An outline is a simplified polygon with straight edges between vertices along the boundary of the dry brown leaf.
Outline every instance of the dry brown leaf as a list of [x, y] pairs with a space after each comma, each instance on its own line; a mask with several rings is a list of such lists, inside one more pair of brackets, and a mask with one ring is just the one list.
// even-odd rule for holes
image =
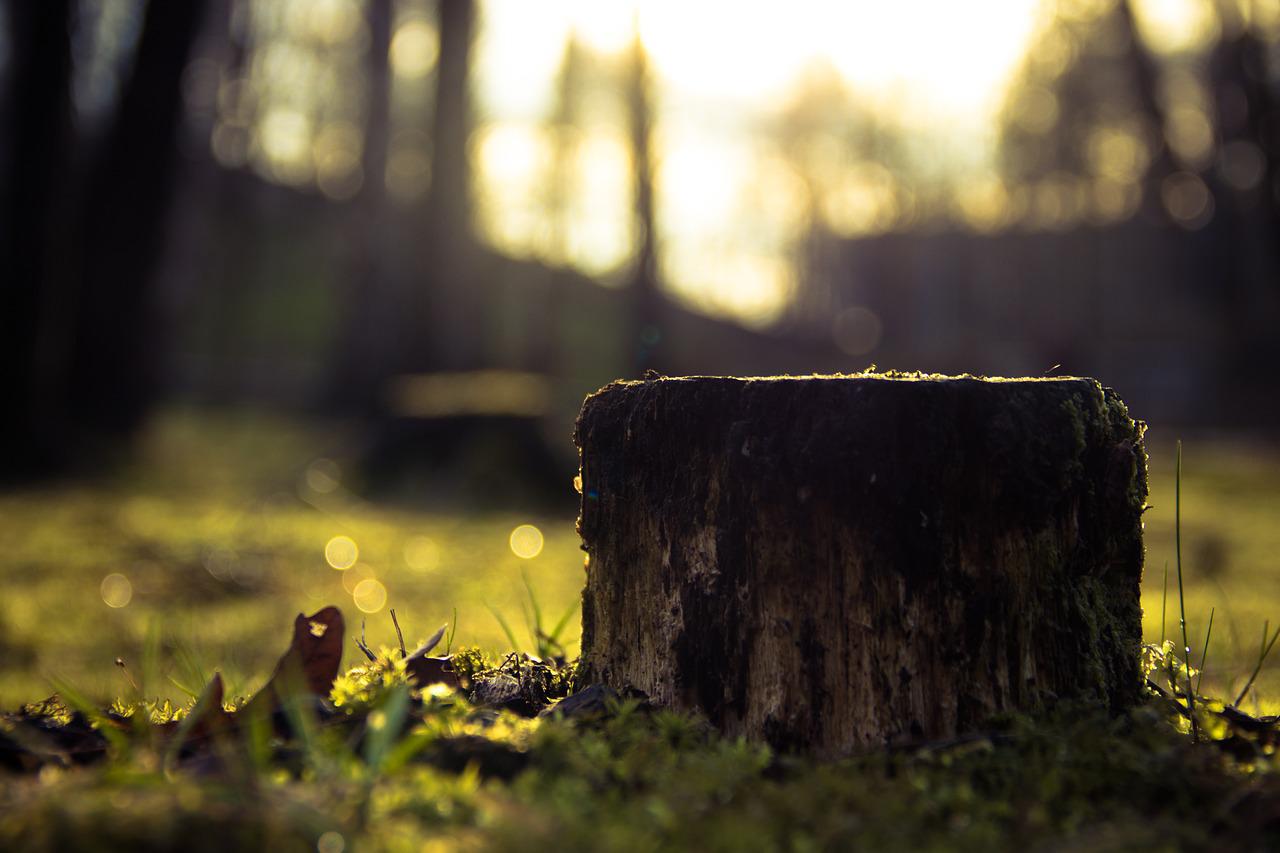
[[339, 608], [328, 606], [309, 617], [299, 613], [295, 620], [293, 638], [289, 648], [279, 661], [270, 680], [242, 710], [257, 709], [264, 706], [273, 711], [278, 708], [281, 695], [296, 692], [303, 686], [308, 693], [322, 698], [328, 696], [334, 680], [339, 673], [344, 637], [344, 619]]
[[451, 656], [439, 657], [431, 657], [423, 655], [415, 655], [406, 660], [406, 671], [413, 679], [417, 687], [422, 688], [437, 684], [443, 684], [457, 689], [460, 685], [459, 679], [451, 664]]

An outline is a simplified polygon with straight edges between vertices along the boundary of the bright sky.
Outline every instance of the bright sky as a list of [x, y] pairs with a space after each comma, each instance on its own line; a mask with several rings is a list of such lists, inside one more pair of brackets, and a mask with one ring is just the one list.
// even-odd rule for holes
[[[609, 272], [625, 269], [631, 247], [630, 188], [625, 126], [586, 128], [581, 146], [569, 222], [556, 232], [546, 221], [546, 182], [553, 147], [544, 125], [554, 106], [555, 82], [569, 32], [601, 55], [625, 50], [638, 26], [657, 82], [655, 146], [660, 262], [667, 284], [695, 305], [764, 325], [784, 311], [793, 285], [789, 252], [804, 218], [804, 188], [793, 168], [768, 152], [754, 130], [781, 107], [805, 73], [821, 63], [834, 69], [853, 94], [907, 131], [911, 141], [945, 169], [978, 177], [991, 161], [998, 108], [1034, 32], [1053, 6], [1037, 0], [793, 0], [783, 3], [752, 0], [483, 0], [474, 78], [484, 120], [477, 142], [481, 229], [500, 248], [572, 265], [608, 280]], [[1207, 0], [1140, 0], [1137, 17], [1148, 41], [1166, 50], [1189, 46], [1208, 32]], [[883, 168], [879, 184], [853, 176], [842, 193], [843, 220], [855, 230], [884, 222]], [[1113, 0], [1058, 0], [1065, 13], [1089, 14]]]
[[790, 0], [785, 4], [747, 0], [653, 0], [641, 3], [600, 0], [485, 0], [480, 51], [482, 92], [498, 113], [541, 114], [551, 93], [537, 82], [553, 79], [562, 55], [564, 34], [572, 28], [586, 44], [600, 51], [618, 51], [628, 43], [636, 21], [663, 83], [682, 95], [763, 104], [781, 97], [804, 69], [820, 57], [830, 60], [853, 86], [871, 95], [888, 95], [904, 88], [925, 103], [951, 116], [988, 108], [1016, 63], [1036, 20], [1039, 0], [985, 0], [975, 3], [935, 0], [868, 1]]

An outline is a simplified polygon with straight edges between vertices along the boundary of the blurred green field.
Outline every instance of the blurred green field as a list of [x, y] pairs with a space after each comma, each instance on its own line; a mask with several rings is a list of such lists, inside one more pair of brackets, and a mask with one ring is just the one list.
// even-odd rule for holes
[[[101, 701], [124, 692], [127, 676], [113, 662], [120, 656], [148, 693], [180, 700], [195, 680], [221, 668], [232, 695], [250, 693], [264, 681], [289, 640], [293, 615], [335, 603], [345, 611], [352, 636], [365, 617], [370, 645], [394, 645], [395, 635], [387, 610], [394, 606], [411, 645], [457, 615], [456, 644], [507, 650], [510, 645], [489, 607], [503, 612], [521, 642], [532, 649], [522, 612], [528, 601], [524, 575], [536, 593], [545, 622], [553, 622], [577, 601], [585, 575], [572, 517], [418, 510], [366, 503], [344, 489], [342, 471], [326, 459], [344, 441], [340, 430], [255, 414], [172, 410], [158, 418], [144, 441], [141, 461], [105, 480], [50, 485], [0, 495], [0, 709], [53, 693], [48, 677], [63, 677]], [[1184, 442], [1183, 557], [1189, 634], [1197, 663], [1211, 606], [1217, 608], [1204, 686], [1223, 694], [1247, 677], [1265, 619], [1280, 626], [1280, 448], [1207, 437]], [[1143, 594], [1146, 638], [1160, 640], [1163, 566], [1170, 565], [1165, 637], [1178, 634], [1173, 515], [1174, 436], [1149, 433], [1151, 508], [1145, 516], [1148, 557]], [[544, 536], [544, 548], [532, 558], [517, 557], [510, 542], [513, 529], [532, 523]], [[358, 562], [341, 572], [326, 561], [326, 544], [346, 536], [358, 546]], [[1280, 659], [1259, 682], [1263, 710], [1280, 706]], [[574, 654], [579, 636], [576, 614], [566, 637]]]
[[[1270, 620], [1272, 632], [1280, 625], [1280, 449], [1275, 444], [1218, 437], [1192, 438], [1183, 440], [1182, 505], [1182, 559], [1188, 632], [1194, 666], [1199, 664], [1211, 609], [1215, 609], [1211, 642], [1204, 677], [1205, 691], [1233, 699], [1256, 663], [1264, 621]], [[1162, 636], [1180, 645], [1175, 545], [1175, 435], [1155, 427], [1147, 435], [1150, 492], [1145, 520], [1146, 566], [1143, 585], [1144, 631], [1147, 641], [1158, 642]], [[1280, 656], [1270, 659], [1246, 708], [1273, 713], [1280, 709]], [[1164, 595], [1164, 570], [1168, 565], [1168, 596]], [[1161, 627], [1161, 609], [1165, 609], [1165, 627]]]
[[[182, 687], [220, 668], [232, 695], [247, 695], [263, 683], [291, 637], [293, 616], [335, 603], [345, 612], [349, 636], [358, 636], [361, 618], [367, 619], [367, 640], [372, 647], [397, 643], [388, 609], [394, 606], [409, 645], [424, 639], [457, 613], [455, 644], [509, 650], [510, 644], [488, 607], [501, 611], [521, 642], [532, 650], [521, 609], [528, 601], [524, 575], [536, 594], [546, 622], [554, 622], [577, 601], [585, 578], [572, 516], [431, 512], [365, 503], [344, 489], [341, 472], [326, 456], [345, 445], [341, 429], [309, 426], [264, 415], [169, 411], [156, 420], [145, 439], [139, 463], [96, 482], [57, 484], [0, 495], [0, 709], [53, 693], [48, 677], [66, 678], [91, 697], [104, 700], [127, 690], [126, 674], [113, 663], [120, 656], [147, 693], [186, 700]], [[530, 523], [545, 535], [539, 554], [526, 559], [512, 552], [512, 530]], [[358, 562], [342, 572], [326, 561], [326, 545], [336, 537], [348, 537], [358, 548]], [[567, 632], [568, 652], [576, 655], [579, 619], [574, 615]], [[354, 663], [355, 645], [349, 642], [346, 663]]]

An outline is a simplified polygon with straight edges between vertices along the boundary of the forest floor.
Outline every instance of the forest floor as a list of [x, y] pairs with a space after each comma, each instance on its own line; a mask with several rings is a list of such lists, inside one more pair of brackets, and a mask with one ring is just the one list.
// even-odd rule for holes
[[[174, 411], [157, 421], [137, 466], [92, 482], [64, 483], [0, 495], [0, 708], [13, 712], [0, 723], [0, 776], [0, 849], [270, 847], [274, 849], [683, 849], [1118, 849], [1273, 848], [1280, 844], [1280, 777], [1272, 724], [1231, 726], [1206, 702], [1194, 744], [1182, 705], [1159, 697], [1119, 718], [1068, 707], [1048, 716], [1002, 718], [977, 737], [817, 764], [718, 736], [693, 719], [608, 698], [564, 719], [527, 717], [569, 690], [568, 670], [552, 660], [575, 655], [582, 560], [570, 516], [421, 510], [368, 504], [346, 490], [340, 466], [329, 460], [336, 432], [252, 414], [210, 416]], [[1209, 438], [1184, 442], [1182, 548], [1192, 661], [1198, 665], [1211, 607], [1215, 625], [1200, 693], [1232, 699], [1253, 667], [1264, 620], [1280, 625], [1280, 452]], [[1180, 633], [1173, 542], [1173, 437], [1154, 432], [1143, 601], [1148, 642], [1169, 639]], [[328, 697], [281, 689], [272, 675], [298, 612], [317, 613], [332, 603], [346, 615]], [[411, 647], [449, 621], [451, 650], [469, 647], [462, 688], [410, 686], [388, 610], [394, 606]], [[1265, 670], [1241, 708], [1257, 718], [1279, 707], [1280, 665]], [[243, 711], [244, 696], [273, 696], [266, 724]], [[217, 670], [225, 687], [221, 702], [192, 705]], [[354, 648], [362, 616], [379, 662], [370, 663]], [[568, 611], [562, 650], [536, 642]], [[520, 695], [475, 694], [476, 684], [512, 684]], [[552, 661], [550, 667], [508, 652], [514, 646]], [[27, 705], [58, 691], [62, 703]], [[1169, 598], [1163, 596], [1164, 561], [1170, 565]]]

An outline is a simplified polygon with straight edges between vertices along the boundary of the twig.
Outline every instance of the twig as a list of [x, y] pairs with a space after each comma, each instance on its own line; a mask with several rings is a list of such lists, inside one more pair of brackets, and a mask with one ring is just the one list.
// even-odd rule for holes
[[408, 656], [406, 649], [402, 632], [394, 608], [390, 608], [390, 615], [398, 637], [399, 648], [402, 658], [407, 658]]
[[376, 656], [365, 643], [365, 620], [362, 618], [361, 629], [361, 635], [359, 640], [357, 640], [357, 645], [362, 652], [367, 656], [370, 661], [376, 661]]
[[119, 667], [128, 682], [137, 696], [141, 697], [141, 691], [139, 686], [130, 673], [124, 660], [122, 657], [116, 657], [115, 662], [116, 666]]

